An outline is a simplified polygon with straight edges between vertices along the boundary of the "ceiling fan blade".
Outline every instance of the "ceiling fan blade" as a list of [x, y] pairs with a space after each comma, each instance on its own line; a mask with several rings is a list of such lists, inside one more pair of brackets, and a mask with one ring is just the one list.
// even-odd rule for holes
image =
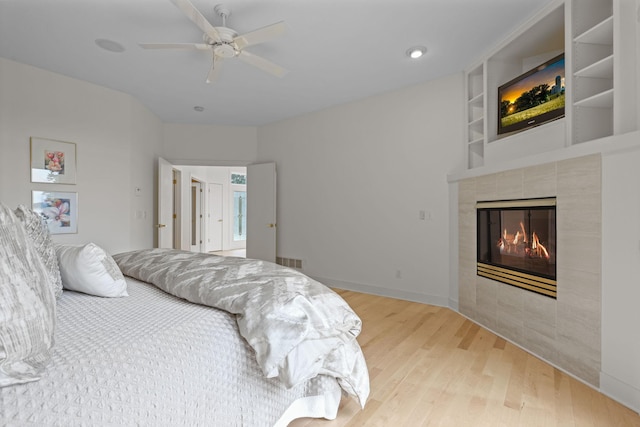
[[216, 80], [219, 74], [221, 62], [223, 58], [221, 57], [217, 57], [214, 53], [212, 60], [212, 65], [210, 69], [206, 79], [206, 83], [210, 83]]
[[246, 51], [243, 49], [237, 57], [247, 63], [273, 75], [278, 77], [282, 77], [289, 72], [282, 67], [270, 61]]
[[207, 44], [203, 43], [141, 43], [138, 45], [145, 49], [172, 49], [195, 50], [206, 50], [211, 48], [211, 46]]
[[219, 34], [217, 31], [209, 22], [193, 5], [189, 0], [171, 0], [177, 7], [181, 9], [183, 13], [214, 41], [221, 42]]
[[265, 42], [283, 34], [287, 30], [283, 20], [274, 24], [249, 32], [238, 36], [234, 38], [234, 41], [240, 50], [248, 46]]

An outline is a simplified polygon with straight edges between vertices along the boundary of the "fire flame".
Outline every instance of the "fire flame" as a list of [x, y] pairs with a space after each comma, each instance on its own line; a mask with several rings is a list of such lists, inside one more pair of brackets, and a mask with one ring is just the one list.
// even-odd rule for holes
[[549, 254], [547, 250], [539, 241], [539, 239], [536, 233], [537, 232], [533, 232], [532, 238], [533, 238], [531, 249], [535, 254], [536, 256], [541, 257], [548, 259], [550, 258]]
[[[528, 235], [522, 222], [520, 222], [520, 229], [514, 234], [508, 233], [506, 227], [503, 232], [502, 237], [498, 240], [497, 245], [499, 247], [500, 253], [513, 254], [518, 254], [519, 250], [518, 245], [522, 243], [526, 245], [528, 244]], [[530, 247], [525, 247], [524, 252], [531, 257], [550, 259], [549, 253], [545, 246], [541, 244], [537, 234], [534, 230], [532, 234], [532, 241]]]

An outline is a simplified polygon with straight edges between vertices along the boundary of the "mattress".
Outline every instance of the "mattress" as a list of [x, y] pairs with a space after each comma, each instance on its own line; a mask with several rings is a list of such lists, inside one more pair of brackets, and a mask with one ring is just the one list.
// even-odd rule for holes
[[67, 291], [58, 299], [56, 341], [52, 358], [40, 381], [0, 389], [0, 426], [96, 426], [100, 425], [175, 426], [264, 426], [285, 425], [294, 418], [306, 416], [334, 418], [341, 396], [340, 387], [334, 378], [322, 375], [288, 389], [277, 379], [265, 379], [258, 365], [253, 351], [239, 334], [234, 316], [220, 310], [184, 301], [162, 291], [150, 284], [127, 278], [129, 296], [121, 298], [103, 298]]

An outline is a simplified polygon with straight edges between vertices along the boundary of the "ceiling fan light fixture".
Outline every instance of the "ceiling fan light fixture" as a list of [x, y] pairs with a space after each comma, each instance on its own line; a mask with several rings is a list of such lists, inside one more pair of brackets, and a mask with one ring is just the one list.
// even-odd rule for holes
[[96, 39], [95, 41], [96, 45], [105, 50], [116, 53], [120, 53], [125, 51], [125, 49], [123, 45], [112, 40], [106, 39]]
[[417, 59], [421, 57], [426, 53], [427, 49], [426, 47], [422, 46], [416, 46], [412, 47], [406, 51], [406, 55], [410, 57], [412, 59]]

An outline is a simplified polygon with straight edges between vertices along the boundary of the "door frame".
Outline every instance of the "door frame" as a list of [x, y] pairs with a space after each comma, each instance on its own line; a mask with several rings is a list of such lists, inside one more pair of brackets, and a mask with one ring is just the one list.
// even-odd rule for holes
[[157, 175], [156, 179], [157, 191], [157, 201], [155, 217], [157, 217], [155, 242], [155, 246], [159, 248], [175, 248], [175, 242], [174, 238], [175, 234], [175, 211], [174, 207], [175, 193], [175, 170], [172, 163], [161, 157], [157, 158]]
[[173, 216], [172, 221], [173, 233], [173, 249], [182, 249], [182, 228], [181, 224], [182, 218], [182, 211], [181, 207], [182, 201], [182, 171], [172, 167], [173, 185]]
[[202, 181], [192, 176], [191, 175], [190, 184], [190, 204], [191, 209], [189, 217], [190, 231], [190, 250], [193, 252], [205, 252], [205, 240], [204, 238], [206, 229], [205, 222], [206, 202], [204, 198], [206, 184]]

